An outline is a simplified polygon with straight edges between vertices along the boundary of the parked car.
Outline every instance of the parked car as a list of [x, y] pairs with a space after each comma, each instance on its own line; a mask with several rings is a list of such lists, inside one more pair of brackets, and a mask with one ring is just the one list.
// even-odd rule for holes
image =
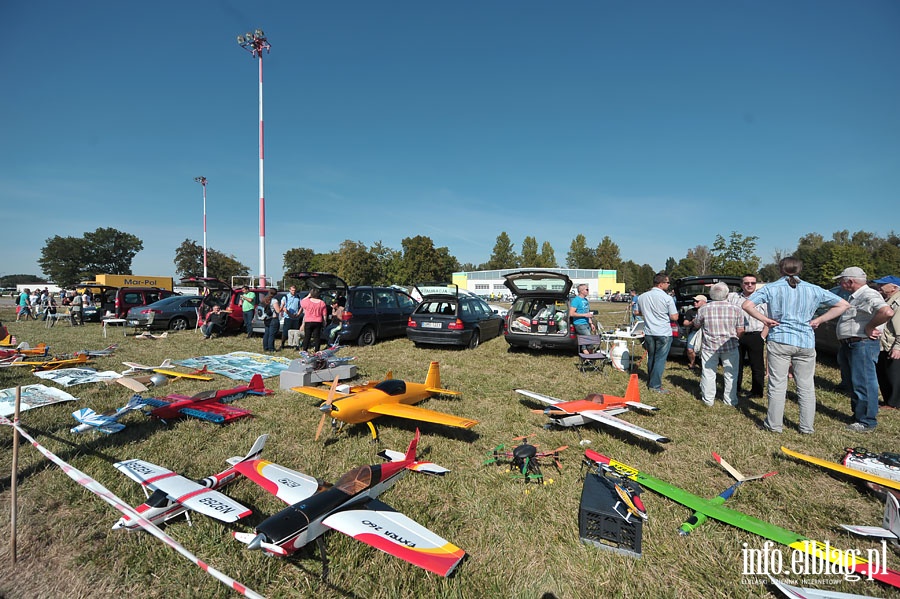
[[711, 286], [719, 282], [727, 283], [730, 292], [741, 292], [741, 283], [742, 277], [738, 276], [712, 275], [703, 275], [682, 278], [675, 280], [672, 288], [676, 305], [679, 315], [679, 322], [671, 323], [673, 335], [673, 340], [668, 356], [683, 356], [686, 352], [686, 342], [688, 331], [681, 324], [682, 316], [693, 307], [693, 297], [697, 295], [705, 295], [709, 299], [709, 291]]
[[[113, 304], [113, 312], [117, 318], [125, 318], [129, 310], [134, 307], [147, 305], [157, 301], [177, 294], [173, 291], [159, 288], [145, 287], [123, 287], [115, 290], [114, 294], [112, 294]], [[109, 298], [109, 294], [105, 297]], [[107, 305], [105, 301], [103, 305]]]
[[[207, 291], [202, 297], [200, 312], [201, 319], [205, 318], [207, 312], [211, 310], [213, 305], [217, 304], [229, 314], [226, 323], [226, 332], [244, 331], [244, 326], [242, 304], [240, 300], [242, 293], [242, 288], [233, 288], [229, 283], [210, 277], [190, 277], [180, 281], [185, 286], [197, 286]], [[254, 287], [250, 289], [256, 294], [256, 304], [260, 297], [268, 292], [267, 288]]]
[[432, 290], [422, 294], [423, 299], [408, 318], [406, 334], [417, 348], [420, 344], [458, 345], [474, 349], [482, 342], [500, 336], [503, 326], [503, 318], [491, 310], [486, 302], [475, 295], [460, 295], [457, 285], [448, 285], [441, 291]]
[[511, 291], [515, 298], [506, 316], [504, 328], [505, 339], [511, 347], [524, 347], [532, 349], [558, 349], [576, 351], [577, 345], [577, 338], [574, 327], [570, 325], [568, 315], [568, 303], [573, 282], [567, 275], [558, 272], [533, 270], [515, 272], [505, 275], [505, 286]]
[[[252, 322], [252, 329], [254, 333], [264, 334], [265, 330], [263, 307], [257, 302], [257, 304]], [[275, 296], [280, 305], [287, 293], [286, 291], [278, 291]], [[302, 299], [308, 292], [298, 292], [298, 294]], [[280, 326], [275, 337], [280, 337], [281, 331]], [[266, 295], [269, 291], [264, 291], [261, 295]], [[257, 300], [262, 299], [258, 294]]]
[[322, 297], [329, 305], [332, 298], [342, 295], [346, 300], [339, 337], [341, 343], [355, 343], [362, 346], [373, 345], [377, 340], [405, 335], [408, 319], [416, 305], [416, 301], [401, 288], [384, 286], [360, 286], [348, 287], [344, 280], [330, 273], [305, 272], [289, 274], [285, 277], [301, 280], [308, 287], [315, 287], [319, 289]]
[[198, 311], [202, 303], [202, 297], [198, 295], [190, 295], [186, 296], [174, 295], [145, 306], [134, 307], [129, 310], [126, 317], [126, 326], [150, 330], [188, 330], [196, 327], [198, 318]]
[[[836, 356], [840, 346], [837, 336], [836, 330], [837, 322], [840, 318], [836, 318], [819, 325], [815, 330], [815, 341], [817, 353], [822, 353]], [[851, 294], [839, 285], [828, 290], [848, 302]], [[830, 306], [822, 304], [815, 312], [815, 316], [820, 316], [829, 310]]]

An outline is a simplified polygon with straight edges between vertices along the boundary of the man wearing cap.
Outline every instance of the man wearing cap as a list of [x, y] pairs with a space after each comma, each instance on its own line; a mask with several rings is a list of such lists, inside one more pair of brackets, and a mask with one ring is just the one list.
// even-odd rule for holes
[[706, 295], [697, 295], [692, 298], [693, 302], [693, 307], [687, 310], [682, 317], [682, 325], [688, 332], [686, 342], [686, 354], [688, 358], [688, 367], [693, 370], [695, 366], [697, 348], [694, 347], [701, 341], [696, 337], [702, 334], [698, 328], [693, 328], [693, 323], [696, 318], [699, 309], [708, 302]]
[[900, 338], [898, 334], [900, 330], [900, 277], [894, 276], [886, 276], [872, 282], [879, 284], [879, 291], [894, 314], [885, 324], [880, 340], [881, 349], [876, 367], [877, 376], [885, 408], [900, 409]]
[[848, 267], [835, 278], [843, 289], [851, 294], [849, 300], [850, 308], [842, 314], [837, 322], [836, 332], [841, 345], [837, 356], [843, 380], [850, 382], [851, 407], [854, 420], [847, 428], [855, 432], [865, 433], [873, 431], [877, 424], [878, 400], [878, 383], [876, 369], [880, 348], [879, 338], [884, 324], [893, 317], [894, 313], [878, 292], [868, 286], [866, 273], [860, 267]]
[[[739, 362], [736, 387], [739, 392], [743, 378], [743, 369], [745, 364], [749, 364], [751, 369], [751, 381], [750, 398], [762, 398], [765, 382], [765, 365], [764, 352], [765, 342], [768, 332], [768, 327], [758, 320], [745, 315], [744, 333], [739, 342]], [[728, 301], [740, 308], [747, 299], [757, 290], [757, 279], [756, 275], [749, 273], [742, 276], [740, 292], [731, 292], [728, 296]], [[766, 315], [766, 304], [760, 304], [755, 307], [760, 312]]]

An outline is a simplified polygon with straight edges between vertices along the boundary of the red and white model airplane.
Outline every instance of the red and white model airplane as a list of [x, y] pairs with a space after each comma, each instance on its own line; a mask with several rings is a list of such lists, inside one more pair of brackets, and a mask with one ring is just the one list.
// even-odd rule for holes
[[152, 416], [165, 420], [188, 416], [210, 421], [219, 424], [252, 414], [247, 410], [226, 404], [248, 394], [257, 395], [266, 395], [274, 392], [265, 387], [261, 375], [255, 374], [248, 385], [243, 385], [230, 389], [205, 391], [192, 396], [173, 394], [163, 398], [142, 398], [143, 403], [154, 408], [148, 413]]
[[448, 470], [429, 462], [416, 462], [416, 449], [420, 434], [418, 430], [405, 455], [398, 452], [382, 452], [381, 456], [391, 459], [390, 463], [356, 467], [329, 486], [312, 477], [263, 460], [244, 461], [234, 468], [290, 506], [262, 522], [255, 529], [256, 534], [234, 532], [235, 539], [247, 544], [250, 549], [260, 549], [271, 554], [288, 556], [314, 540], [318, 542], [323, 561], [323, 576], [327, 571], [327, 563], [321, 536], [331, 528], [396, 557], [442, 576], [448, 576], [465, 556], [465, 552], [376, 498], [400, 479], [409, 470], [433, 474], [445, 474]]
[[[146, 489], [153, 491], [148, 497], [147, 501], [134, 510], [144, 518], [157, 525], [184, 514], [190, 523], [188, 510], [193, 510], [225, 522], [234, 522], [250, 514], [251, 510], [216, 490], [235, 480], [238, 475], [236, 465], [246, 461], [258, 459], [269, 435], [261, 435], [244, 458], [236, 456], [226, 460], [232, 466], [221, 472], [198, 481], [188, 479], [160, 466], [137, 459], [120, 462], [113, 466]], [[138, 522], [124, 515], [112, 528], [132, 530], [142, 528]]]
[[549, 405], [547, 409], [534, 411], [549, 415], [553, 424], [566, 427], [579, 426], [592, 421], [605, 425], [614, 427], [637, 436], [661, 443], [670, 442], [669, 438], [640, 427], [615, 417], [616, 414], [627, 412], [630, 408], [655, 412], [658, 408], [640, 402], [638, 375], [632, 374], [624, 397], [599, 394], [590, 394], [583, 400], [566, 401], [522, 389], [514, 390], [518, 393]]

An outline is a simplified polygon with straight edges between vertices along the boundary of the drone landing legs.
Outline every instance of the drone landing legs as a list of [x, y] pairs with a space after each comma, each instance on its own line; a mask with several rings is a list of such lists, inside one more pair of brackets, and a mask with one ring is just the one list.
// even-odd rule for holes
[[316, 543], [319, 549], [321, 561], [322, 561], [322, 578], [323, 582], [327, 580], [328, 574], [328, 561], [325, 542], [324, 538], [320, 536], [316, 538]]

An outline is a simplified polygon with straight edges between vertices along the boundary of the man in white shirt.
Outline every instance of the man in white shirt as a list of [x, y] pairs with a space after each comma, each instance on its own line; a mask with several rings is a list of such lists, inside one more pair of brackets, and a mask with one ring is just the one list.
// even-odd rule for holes
[[678, 321], [678, 313], [674, 300], [668, 293], [670, 281], [668, 275], [662, 272], [655, 275], [654, 280], [654, 287], [638, 296], [636, 315], [642, 316], [644, 321], [644, 345], [648, 353], [648, 386], [651, 392], [668, 393], [671, 391], [662, 388], [662, 377], [672, 340], [672, 330], [671, 323]]

